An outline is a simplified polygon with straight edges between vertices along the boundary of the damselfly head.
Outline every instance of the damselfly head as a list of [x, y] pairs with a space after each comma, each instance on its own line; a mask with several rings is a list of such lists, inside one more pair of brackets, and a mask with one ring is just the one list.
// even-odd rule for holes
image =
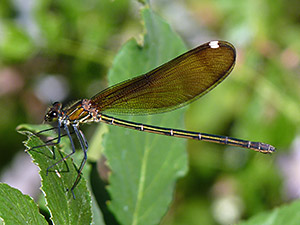
[[62, 104], [59, 102], [54, 102], [52, 106], [48, 108], [46, 115], [45, 113], [44, 121], [47, 122], [53, 122], [57, 121], [58, 118], [61, 114]]

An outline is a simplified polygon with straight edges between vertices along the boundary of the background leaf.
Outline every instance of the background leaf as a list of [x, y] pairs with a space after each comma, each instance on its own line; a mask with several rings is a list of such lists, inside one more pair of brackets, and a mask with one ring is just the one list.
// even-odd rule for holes
[[240, 225], [249, 225], [266, 224], [279, 225], [283, 224], [288, 225], [298, 225], [300, 220], [300, 202], [299, 200], [287, 205], [285, 205], [275, 209], [269, 212], [265, 212], [257, 215], [245, 222], [242, 222], [238, 224]]
[[[38, 225], [48, 224], [43, 216], [39, 212], [38, 208], [31, 197], [22, 194], [19, 190], [15, 189], [4, 183], [0, 183], [0, 216], [4, 221], [6, 225], [15, 224], [40, 224]], [[0, 224], [2, 224], [1, 222], [0, 220]]]
[[[125, 224], [157, 224], [165, 213], [171, 201], [176, 180], [187, 172], [187, 156], [185, 149], [184, 140], [157, 135], [144, 133], [116, 127], [109, 127], [110, 131], [106, 136], [106, 140], [104, 144], [104, 152], [112, 172], [110, 178], [110, 183], [108, 189], [112, 199], [109, 205], [110, 208], [117, 217], [120, 223]], [[170, 29], [169, 25], [160, 18], [149, 9], [143, 9], [142, 14], [146, 29], [146, 33], [143, 45], [138, 45], [134, 39], [125, 44], [116, 57], [109, 73], [109, 84], [111, 85], [149, 71], [185, 51], [184, 45], [178, 36]], [[182, 122], [182, 110], [177, 110], [174, 112], [162, 115], [148, 116], [134, 118], [134, 121], [161, 126], [177, 127], [183, 127]], [[121, 117], [128, 120], [133, 120], [133, 117]]]

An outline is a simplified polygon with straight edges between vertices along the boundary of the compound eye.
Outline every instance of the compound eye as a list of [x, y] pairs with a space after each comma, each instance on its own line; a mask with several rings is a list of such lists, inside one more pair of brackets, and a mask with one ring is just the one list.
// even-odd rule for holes
[[58, 112], [53, 111], [50, 113], [50, 117], [55, 118], [58, 116], [57, 113]]
[[58, 112], [56, 111], [50, 111], [45, 115], [44, 120], [49, 122], [56, 121], [58, 117]]

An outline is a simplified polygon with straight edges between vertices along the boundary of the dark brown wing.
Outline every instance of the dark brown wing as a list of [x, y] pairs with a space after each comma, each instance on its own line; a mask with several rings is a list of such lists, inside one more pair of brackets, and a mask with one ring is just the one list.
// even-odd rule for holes
[[148, 114], [165, 112], [185, 105], [207, 93], [228, 76], [234, 66], [236, 57], [235, 48], [229, 43], [222, 41], [213, 41], [195, 48], [185, 53], [153, 70], [145, 74], [120, 83], [106, 89], [96, 95], [91, 99], [93, 106], [97, 107], [99, 111], [103, 111], [120, 114]]

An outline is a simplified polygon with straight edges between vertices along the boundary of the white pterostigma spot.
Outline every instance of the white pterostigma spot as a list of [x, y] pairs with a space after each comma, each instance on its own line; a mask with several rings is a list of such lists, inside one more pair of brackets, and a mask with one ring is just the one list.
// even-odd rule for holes
[[220, 46], [219, 47], [219, 42], [217, 41], [211, 41], [209, 44], [210, 47], [213, 48], [219, 48]]

